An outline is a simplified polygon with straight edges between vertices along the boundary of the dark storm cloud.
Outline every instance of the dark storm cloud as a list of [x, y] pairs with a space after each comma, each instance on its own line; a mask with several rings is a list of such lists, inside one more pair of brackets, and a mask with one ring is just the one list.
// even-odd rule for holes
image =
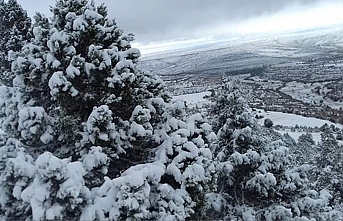
[[[207, 30], [213, 26], [226, 23], [236, 23], [251, 18], [273, 14], [290, 7], [303, 6], [311, 6], [321, 0], [124, 0], [96, 0], [97, 3], [105, 2], [109, 9], [110, 16], [116, 18], [119, 26], [123, 28], [126, 32], [131, 32], [135, 34], [138, 41], [145, 43], [153, 41], [165, 41], [192, 38], [200, 38], [203, 30]], [[41, 11], [46, 14], [48, 14], [49, 5], [54, 4], [55, 0], [18, 0], [28, 12], [31, 16], [35, 11]], [[322, 0], [324, 2], [334, 2], [339, 0]]]

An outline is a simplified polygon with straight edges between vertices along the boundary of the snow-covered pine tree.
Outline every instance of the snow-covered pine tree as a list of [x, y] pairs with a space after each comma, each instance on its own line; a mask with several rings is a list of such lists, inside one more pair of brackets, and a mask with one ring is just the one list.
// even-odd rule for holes
[[[51, 150], [61, 156], [79, 153], [81, 149], [99, 145], [105, 147], [111, 153], [114, 159], [119, 154], [125, 153], [125, 149], [131, 146], [135, 142], [140, 143], [140, 147], [146, 142], [144, 136], [151, 134], [149, 131], [138, 134], [134, 131], [133, 124], [141, 125], [145, 124], [144, 129], [151, 129], [148, 121], [156, 121], [154, 116], [142, 116], [148, 113], [144, 106], [148, 99], [155, 97], [170, 99], [164, 91], [163, 82], [155, 76], [142, 72], [136, 68], [136, 63], [141, 53], [136, 49], [131, 48], [129, 41], [132, 37], [124, 36], [122, 30], [118, 28], [115, 22], [107, 17], [107, 8], [103, 5], [97, 7], [93, 2], [60, 0], [50, 9], [53, 13], [52, 23], [48, 24], [46, 19], [42, 15], [37, 15], [33, 30], [34, 40], [29, 44], [25, 45], [13, 64], [13, 69], [17, 75], [17, 81], [23, 82], [22, 90], [25, 96], [32, 98], [34, 105], [43, 107], [48, 116], [53, 117], [53, 131], [57, 131], [49, 147], [57, 146]], [[143, 122], [139, 122], [132, 117], [133, 111]], [[106, 117], [99, 113], [100, 109], [109, 113]], [[104, 135], [103, 130], [112, 130], [111, 134]], [[141, 110], [136, 109], [137, 105], [141, 105]], [[104, 123], [106, 119], [113, 124]], [[76, 143], [78, 143], [78, 149], [74, 148]], [[124, 165], [127, 169], [130, 165]]]
[[[36, 219], [70, 219], [73, 213], [74, 219], [99, 220], [106, 218], [113, 220], [149, 219], [153, 220], [176, 219], [183, 220], [196, 214], [202, 207], [205, 189], [213, 171], [212, 156], [209, 146], [214, 135], [210, 127], [199, 114], [187, 116], [183, 102], [171, 103], [162, 80], [156, 76], [143, 72], [135, 66], [141, 53], [129, 45], [133, 35], [124, 36], [122, 30], [118, 28], [115, 22], [107, 17], [107, 8], [103, 5], [96, 7], [93, 1], [79, 0], [59, 0], [52, 9], [53, 17], [51, 21], [38, 13], [32, 30], [33, 40], [24, 46], [20, 52], [15, 54], [12, 68], [16, 75], [12, 88], [4, 87], [2, 91], [10, 91], [1, 98], [3, 122], [3, 127], [9, 137], [14, 137], [21, 141], [24, 147], [37, 158], [34, 163], [34, 174], [27, 183], [16, 203], [28, 205], [26, 212]], [[6, 196], [11, 196], [13, 187], [9, 187]], [[72, 184], [76, 188], [64, 189]], [[107, 170], [106, 165], [109, 159], [111, 163]]]
[[[332, 211], [328, 206], [331, 195], [324, 191], [319, 193], [308, 189], [308, 181], [306, 177], [305, 168], [291, 165], [289, 151], [285, 143], [281, 140], [281, 136], [277, 134], [271, 129], [264, 128], [257, 123], [240, 92], [232, 87], [223, 87], [226, 88], [233, 88], [233, 91], [221, 90], [222, 96], [217, 96], [228, 100], [224, 102], [220, 100], [220, 104], [225, 103], [232, 106], [227, 107], [228, 117], [225, 124], [218, 130], [218, 145], [215, 153], [215, 157], [218, 162], [216, 182], [217, 186], [217, 193], [213, 193], [207, 194], [208, 204], [208, 208], [210, 208], [207, 212], [210, 217], [217, 219], [240, 220], [305, 220], [313, 218], [328, 220], [337, 220], [336, 211]], [[219, 119], [221, 123], [223, 119]]]
[[339, 145], [334, 135], [332, 130], [328, 127], [322, 127], [323, 131], [321, 134], [321, 141], [316, 147], [315, 158], [313, 164], [314, 167], [311, 172], [311, 180], [314, 184], [317, 189], [322, 189], [324, 188], [329, 190], [331, 194], [335, 196], [333, 204], [342, 203], [343, 190], [342, 186], [343, 180], [342, 172], [343, 168], [342, 161], [343, 157], [342, 150], [343, 146]]
[[13, 78], [10, 71], [10, 63], [8, 55], [9, 51], [19, 51], [21, 48], [30, 38], [31, 19], [28, 17], [27, 13], [16, 0], [9, 0], [6, 2], [2, 0], [0, 2], [0, 24], [1, 28], [0, 33], [0, 65], [2, 74], [1, 75], [1, 80], [4, 83], [9, 84]]
[[[238, 80], [231, 80], [225, 76], [222, 76], [222, 84], [218, 86], [214, 89], [215, 93], [211, 99], [213, 104], [210, 108], [209, 114], [211, 119], [212, 115], [214, 118], [211, 122], [213, 126], [213, 130], [217, 133], [221, 127], [225, 124], [227, 119], [231, 117], [232, 118], [237, 115], [241, 114], [248, 107], [246, 101], [240, 95], [248, 91], [243, 92], [243, 88]], [[230, 95], [226, 93], [231, 92]], [[230, 96], [230, 98], [227, 97]]]
[[316, 144], [311, 133], [305, 133], [307, 134], [302, 134], [298, 139], [297, 144], [291, 149], [291, 153], [292, 153], [296, 162], [296, 163], [300, 165], [305, 163], [309, 164], [313, 164], [316, 150]]
[[286, 133], [282, 136], [282, 140], [290, 150], [292, 153], [292, 151], [295, 152], [296, 145], [296, 141], [288, 134], [290, 133]]
[[316, 161], [317, 165], [321, 168], [324, 168], [328, 166], [340, 168], [341, 166], [341, 161], [342, 157], [341, 154], [342, 152], [336, 139], [334, 135], [333, 136], [333, 132], [330, 128], [326, 128], [321, 134], [321, 141], [318, 146], [318, 150], [321, 152], [317, 154]]

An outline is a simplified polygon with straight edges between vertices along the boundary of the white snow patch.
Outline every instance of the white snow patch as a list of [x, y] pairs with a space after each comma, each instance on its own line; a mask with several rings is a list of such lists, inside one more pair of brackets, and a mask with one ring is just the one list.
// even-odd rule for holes
[[274, 125], [282, 125], [286, 126], [293, 127], [297, 125], [299, 126], [316, 127], [320, 127], [326, 123], [330, 126], [332, 124], [341, 129], [343, 129], [343, 125], [339, 124], [336, 124], [329, 121], [315, 118], [305, 117], [299, 115], [277, 112], [268, 111], [268, 112], [261, 111], [261, 112], [264, 116], [264, 118], [263, 119], [259, 119], [258, 121], [262, 126], [265, 118], [270, 118], [274, 123]]
[[181, 100], [185, 101], [187, 105], [191, 105], [192, 106], [198, 104], [203, 103], [207, 101], [209, 101], [203, 97], [206, 96], [210, 96], [211, 94], [211, 92], [207, 91], [205, 92], [196, 93], [192, 94], [188, 94], [176, 96], [173, 97], [173, 100]]

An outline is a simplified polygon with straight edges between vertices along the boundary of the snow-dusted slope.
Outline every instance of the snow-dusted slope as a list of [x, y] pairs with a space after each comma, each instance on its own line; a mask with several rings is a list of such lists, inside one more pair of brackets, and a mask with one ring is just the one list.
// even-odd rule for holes
[[330, 56], [343, 51], [343, 27], [336, 27], [323, 28], [286, 34], [282, 35], [256, 38], [250, 37], [233, 40], [202, 45], [185, 49], [151, 55], [142, 58], [140, 64], [145, 70], [149, 70], [160, 75], [170, 75], [186, 73], [195, 73], [213, 71], [227, 72], [245, 69], [285, 63], [294, 61], [296, 59], [310, 57], [310, 58], [317, 57]]

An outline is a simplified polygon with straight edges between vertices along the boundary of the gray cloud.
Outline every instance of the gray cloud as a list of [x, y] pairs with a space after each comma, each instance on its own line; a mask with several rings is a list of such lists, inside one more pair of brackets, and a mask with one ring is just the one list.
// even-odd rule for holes
[[[208, 29], [212, 26], [221, 24], [239, 22], [251, 18], [276, 13], [289, 7], [300, 6], [310, 6], [320, 1], [320, 0], [212, 0], [137, 0], [96, 0], [97, 3], [105, 2], [108, 7], [111, 17], [115, 17], [119, 25], [127, 32], [135, 33], [137, 41], [145, 43], [153, 41], [164, 41], [201, 37], [202, 30]], [[31, 16], [36, 11], [40, 11], [45, 14], [49, 14], [49, 5], [53, 5], [56, 0], [18, 0], [21, 5], [28, 11]], [[326, 2], [336, 2], [339, 0], [321, 0]]]

